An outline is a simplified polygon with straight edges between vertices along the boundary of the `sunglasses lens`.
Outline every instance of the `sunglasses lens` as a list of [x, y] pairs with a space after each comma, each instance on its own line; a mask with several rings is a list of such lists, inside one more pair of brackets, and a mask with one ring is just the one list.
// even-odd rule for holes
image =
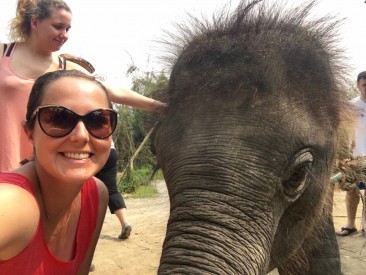
[[109, 110], [96, 110], [86, 115], [83, 120], [87, 128], [95, 137], [100, 138], [105, 138], [109, 136], [114, 132], [116, 126], [117, 118], [117, 114]]
[[59, 107], [48, 107], [40, 110], [39, 113], [39, 122], [42, 129], [47, 135], [54, 137], [61, 137], [66, 135], [70, 133], [77, 123], [78, 117], [74, 113], [69, 110], [65, 108]]

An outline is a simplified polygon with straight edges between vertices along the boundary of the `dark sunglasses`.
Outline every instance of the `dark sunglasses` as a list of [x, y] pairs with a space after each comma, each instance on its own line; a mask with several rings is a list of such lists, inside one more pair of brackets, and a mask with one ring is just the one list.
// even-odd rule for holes
[[54, 105], [46, 105], [44, 106], [39, 106], [32, 114], [30, 121], [32, 121], [38, 113], [38, 121], [41, 128], [45, 134], [51, 137], [58, 138], [68, 135], [76, 126], [79, 121], [82, 120], [86, 128], [91, 135], [99, 139], [104, 139], [113, 134], [117, 124], [117, 113], [114, 109], [103, 108], [92, 111], [87, 114], [82, 116], [65, 107]]

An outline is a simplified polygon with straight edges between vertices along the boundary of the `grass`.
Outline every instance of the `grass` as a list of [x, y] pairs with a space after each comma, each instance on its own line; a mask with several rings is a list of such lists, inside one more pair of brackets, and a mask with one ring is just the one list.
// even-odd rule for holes
[[135, 192], [131, 194], [131, 197], [134, 198], [150, 198], [154, 197], [158, 194], [157, 190], [154, 186], [150, 185], [146, 185], [144, 186], [140, 186], [136, 188]]
[[[152, 172], [150, 168], [141, 168], [136, 170], [131, 171], [128, 176], [125, 176], [120, 182], [120, 175], [117, 175], [117, 183], [119, 183], [117, 187], [119, 192], [123, 193], [125, 197], [138, 198], [150, 198], [156, 196], [158, 192], [157, 193], [156, 187], [152, 185], [150, 181], [151, 177], [151, 172]], [[163, 180], [164, 178], [160, 169], [152, 179], [152, 181], [159, 180]]]
[[161, 169], [160, 168], [154, 176], [152, 180], [154, 181], [155, 180], [164, 180], [164, 177]]

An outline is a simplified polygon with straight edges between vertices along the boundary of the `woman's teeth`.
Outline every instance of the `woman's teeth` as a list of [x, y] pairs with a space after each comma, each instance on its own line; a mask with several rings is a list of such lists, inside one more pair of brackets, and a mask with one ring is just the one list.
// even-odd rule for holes
[[64, 153], [65, 157], [72, 159], [76, 159], [80, 160], [84, 159], [89, 158], [90, 154], [88, 153]]

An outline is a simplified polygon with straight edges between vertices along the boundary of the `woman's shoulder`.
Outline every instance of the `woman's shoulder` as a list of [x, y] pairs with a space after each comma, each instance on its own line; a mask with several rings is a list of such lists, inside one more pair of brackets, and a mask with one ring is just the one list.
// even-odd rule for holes
[[[3, 210], [9, 207], [14, 207], [25, 208], [24, 203], [36, 205], [36, 209], [39, 213], [35, 197], [34, 196], [30, 191], [29, 189], [23, 187], [22, 185], [16, 184], [10, 181], [5, 181], [0, 178], [0, 209]], [[0, 217], [1, 219], [1, 214]]]
[[10, 55], [10, 53], [13, 49], [15, 46], [16, 42], [6, 43], [4, 43], [0, 42], [0, 59], [4, 56], [7, 51]]
[[0, 60], [1, 60], [4, 54], [5, 46], [5, 44], [0, 42]]
[[95, 177], [93, 177], [94, 180], [96, 184], [98, 192], [99, 198], [103, 200], [104, 201], [108, 202], [108, 192], [107, 188], [103, 182], [99, 179]]
[[13, 184], [5, 183], [0, 183], [0, 224], [5, 225], [0, 227], [0, 260], [8, 259], [16, 255], [23, 250], [32, 238], [37, 228], [39, 222], [40, 214], [37, 202], [33, 195], [28, 191], [21, 187]]
[[[39, 209], [37, 201], [35, 197], [35, 193], [33, 183], [32, 184], [33, 179], [31, 174], [22, 173], [21, 168], [19, 168], [20, 173], [0, 173], [0, 209], [4, 211], [4, 215], [6, 213], [5, 209], [9, 209], [13, 215], [26, 216], [33, 212], [39, 215]], [[19, 214], [17, 211], [18, 209], [21, 210]], [[0, 218], [2, 217], [0, 214]]]
[[92, 177], [85, 181], [81, 191], [83, 196], [88, 196], [90, 201], [94, 202], [92, 203], [94, 204], [96, 200], [98, 201], [100, 205], [102, 205], [108, 203], [108, 201], [109, 197], [107, 188], [103, 182], [99, 179], [95, 177]]

